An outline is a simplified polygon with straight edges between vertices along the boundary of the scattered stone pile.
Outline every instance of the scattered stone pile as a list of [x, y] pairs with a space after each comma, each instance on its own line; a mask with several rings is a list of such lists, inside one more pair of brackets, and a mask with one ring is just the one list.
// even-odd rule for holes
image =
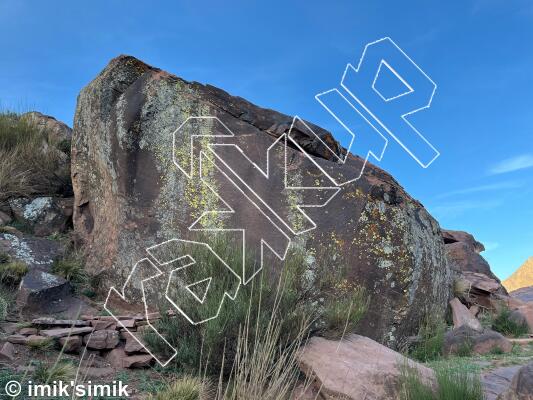
[[[82, 315], [78, 320], [63, 320], [51, 318], [39, 318], [32, 320], [31, 325], [18, 329], [14, 328], [11, 335], [7, 337], [0, 354], [6, 352], [4, 359], [10, 359], [11, 350], [13, 344], [37, 347], [41, 344], [54, 343], [57, 348], [61, 349], [66, 353], [79, 353], [85, 348], [89, 351], [96, 351], [110, 363], [113, 368], [141, 368], [150, 366], [154, 359], [137, 340], [128, 332], [142, 332], [148, 324], [148, 320], [141, 314], [119, 316], [117, 321], [113, 316], [100, 316]], [[149, 315], [150, 323], [160, 318], [159, 313], [153, 313]]]

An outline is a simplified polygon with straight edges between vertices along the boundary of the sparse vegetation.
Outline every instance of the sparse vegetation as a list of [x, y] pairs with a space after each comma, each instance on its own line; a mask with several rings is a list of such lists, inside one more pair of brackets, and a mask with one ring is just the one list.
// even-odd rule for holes
[[470, 283], [466, 280], [458, 278], [457, 277], [454, 281], [453, 285], [454, 295], [459, 298], [467, 299], [469, 297], [470, 293], [471, 287]]
[[[204, 363], [208, 375], [218, 374], [221, 368], [221, 361], [225, 360], [224, 375], [228, 376], [238, 350], [239, 336], [242, 331], [244, 322], [251, 317], [255, 322], [248, 327], [250, 337], [256, 337], [256, 332], [265, 332], [272, 316], [269, 312], [275, 312], [282, 323], [280, 342], [291, 343], [299, 335], [302, 321], [308, 319], [312, 321], [309, 330], [316, 334], [336, 332], [340, 337], [348, 320], [348, 332], [352, 330], [366, 309], [367, 300], [362, 290], [356, 286], [346, 287], [341, 298], [338, 294], [338, 290], [333, 283], [341, 281], [324, 267], [330, 275], [322, 275], [318, 268], [313, 273], [316, 278], [311, 282], [305, 276], [308, 266], [303, 255], [295, 251], [288, 255], [282, 272], [277, 278], [265, 270], [247, 285], [240, 287], [236, 301], [225, 301], [216, 318], [199, 325], [193, 325], [180, 316], [171, 318], [162, 312], [163, 317], [156, 323], [156, 328], [171, 345], [176, 348], [178, 353], [174, 359], [176, 367], [181, 372], [191, 373]], [[189, 282], [197, 282], [207, 276], [213, 277], [208, 296], [200, 309], [193, 304], [184, 304], [183, 308], [192, 310], [192, 319], [201, 320], [210, 315], [216, 315], [223, 295], [231, 285], [227, 276], [221, 274], [220, 261], [211, 255], [205, 253], [206, 249], [198, 248], [190, 256], [196, 260], [206, 260], [202, 264], [208, 271], [191, 268], [185, 280]], [[218, 241], [211, 244], [214, 250], [231, 265], [238, 265], [242, 258], [242, 253], [236, 252], [234, 244]], [[148, 333], [144, 338], [148, 346], [160, 354], [165, 354], [167, 347], [155, 333]], [[342, 299], [344, 310], [335, 307], [333, 302]], [[321, 287], [313, 286], [315, 282], [319, 282]]]
[[59, 361], [52, 365], [42, 362], [37, 362], [33, 374], [33, 379], [38, 382], [42, 383], [46, 383], [56, 381], [68, 381], [74, 377], [76, 370], [75, 366], [68, 362], [64, 361]]
[[446, 327], [445, 323], [441, 318], [437, 317], [430, 313], [426, 313], [427, 316], [420, 328], [418, 336], [420, 338], [408, 355], [415, 359], [424, 362], [435, 360], [441, 358], [443, 353], [444, 338]]
[[451, 364], [444, 364], [435, 369], [435, 373], [437, 382], [437, 386], [434, 390], [426, 385], [421, 379], [415, 370], [406, 367], [402, 369], [402, 383], [401, 400], [483, 400], [484, 396], [482, 386], [478, 372], [458, 367]]
[[0, 282], [1, 282], [7, 285], [14, 285], [19, 283], [22, 278], [28, 271], [28, 267], [25, 263], [18, 261], [13, 261], [9, 262], [0, 264]]
[[529, 328], [526, 322], [513, 318], [512, 313], [507, 307], [502, 307], [498, 314], [494, 318], [492, 322], [492, 329], [503, 334], [503, 335], [517, 337], [517, 338], [529, 334]]
[[12, 112], [0, 112], [0, 202], [12, 197], [32, 195], [42, 193], [53, 193], [60, 192], [70, 185], [69, 180], [69, 164], [65, 154], [58, 150], [59, 143], [55, 143], [49, 135], [34, 125], [30, 120]]
[[79, 285], [87, 283], [88, 279], [87, 273], [85, 271], [83, 262], [79, 256], [73, 255], [69, 255], [68, 257], [55, 261], [52, 267], [52, 271], [53, 273], [62, 277], [74, 284]]
[[147, 399], [154, 400], [212, 400], [212, 392], [209, 383], [208, 383], [200, 378], [188, 375], [184, 375], [166, 386], [166, 387], [159, 391], [154, 395], [150, 395]]
[[0, 264], [8, 263], [10, 261], [10, 257], [7, 253], [3, 252], [0, 252]]
[[[306, 341], [309, 330], [308, 320], [302, 320], [296, 337], [290, 342], [285, 341], [283, 330], [283, 317], [278, 317], [278, 312], [273, 312], [269, 321], [264, 330], [250, 329], [254, 323], [249, 316], [237, 339], [237, 350], [227, 384], [224, 389], [220, 380], [217, 395], [218, 400], [246, 400], [251, 398], [261, 400], [280, 400], [290, 398], [298, 380], [299, 375], [297, 353], [302, 344]], [[250, 332], [254, 332], [254, 336], [250, 336]]]
[[54, 339], [52, 338], [47, 338], [43, 340], [30, 341], [28, 343], [28, 347], [36, 351], [46, 351], [52, 349], [54, 346]]

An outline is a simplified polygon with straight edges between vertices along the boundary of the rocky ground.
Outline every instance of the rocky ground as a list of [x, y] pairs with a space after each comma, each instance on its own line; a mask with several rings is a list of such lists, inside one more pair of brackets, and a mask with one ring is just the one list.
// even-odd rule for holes
[[[180, 365], [164, 368], [158, 366], [142, 339], [152, 323], [180, 316], [172, 309], [157, 311], [142, 307], [143, 289], [136, 285], [112, 317], [103, 307], [109, 288], [126, 282], [135, 262], [146, 255], [145, 248], [184, 231], [211, 203], [197, 198], [207, 194], [183, 176], [166, 177], [169, 168], [162, 143], [188, 114], [215, 114], [236, 133], [236, 142], [248, 152], [262, 151], [290, 129], [290, 118], [270, 110], [265, 110], [215, 88], [185, 81], [129, 57], [118, 57], [81, 93], [73, 132], [65, 124], [35, 112], [29, 115], [39, 129], [47, 129], [59, 142], [72, 140], [72, 171], [73, 193], [68, 191], [4, 196], [0, 206], [0, 343], [1, 383], [14, 379], [36, 379], [68, 361], [78, 381], [119, 379], [130, 385], [136, 398], [145, 398], [181, 375]], [[369, 296], [356, 324], [339, 339], [315, 330], [296, 357], [302, 375], [292, 399], [398, 399], [403, 389], [403, 365], [415, 370], [424, 384], [436, 391], [439, 367], [456, 368], [466, 374], [480, 374], [486, 400], [533, 399], [533, 289], [522, 289], [509, 295], [481, 255], [484, 246], [466, 232], [446, 230], [388, 174], [371, 164], [362, 179], [346, 186], [327, 212], [316, 216], [318, 229], [297, 242], [307, 268], [297, 280], [316, 275], [320, 263], [347, 264], [347, 268], [330, 287], [317, 286], [321, 277], [311, 279], [308, 290], [317, 298], [334, 297], [340, 305], [345, 294], [359, 283]], [[317, 165], [332, 169], [332, 155], [324, 150], [324, 142], [331, 143], [338, 157], [343, 151], [328, 133], [315, 126], [319, 136], [314, 136], [300, 124], [295, 146], [290, 149], [291, 171], [313, 171], [313, 180], [320, 181]], [[301, 217], [298, 206], [304, 197], [273, 197], [276, 186], [269, 183], [262, 188], [265, 198], [275, 198], [291, 223]], [[342, 168], [340, 179], [357, 172], [362, 160], [352, 156]], [[260, 225], [251, 230], [251, 238], [259, 242], [267, 227]], [[190, 137], [185, 137], [177, 150], [187, 156]], [[244, 224], [258, 213], [249, 210], [237, 222]], [[219, 132], [220, 126], [202, 126], [208, 133]], [[71, 156], [66, 149], [59, 149], [63, 161]], [[218, 185], [222, 176], [211, 176]]]

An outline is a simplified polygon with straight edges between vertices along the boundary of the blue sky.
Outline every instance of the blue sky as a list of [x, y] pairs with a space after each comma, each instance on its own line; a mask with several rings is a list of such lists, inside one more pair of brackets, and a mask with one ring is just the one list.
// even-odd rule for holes
[[329, 116], [320, 112], [313, 95], [337, 86], [346, 64], [357, 62], [366, 43], [389, 35], [437, 83], [438, 88], [431, 108], [415, 115], [411, 121], [442, 154], [429, 168], [423, 169], [392, 140], [380, 166], [387, 170], [447, 228], [470, 231], [487, 246], [486, 256], [498, 276], [505, 278], [533, 253], [533, 5], [530, 0], [453, 0], [445, 2], [411, 1], [272, 1], [265, 2], [235, 1], [129, 2], [112, 0], [87, 2], [0, 0], [0, 102], [4, 108], [37, 109], [72, 124], [77, 93], [116, 55], [129, 54], [190, 80], [213, 84], [259, 105], [302, 116], [327, 128], [337, 129]]

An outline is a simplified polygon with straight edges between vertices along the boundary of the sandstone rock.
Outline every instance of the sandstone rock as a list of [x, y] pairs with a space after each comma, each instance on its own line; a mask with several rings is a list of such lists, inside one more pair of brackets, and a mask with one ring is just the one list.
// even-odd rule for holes
[[476, 240], [471, 234], [460, 231], [455, 231], [443, 230], [442, 236], [445, 244], [446, 256], [448, 262], [454, 273], [454, 280], [462, 282], [461, 285], [469, 285], [470, 288], [466, 300], [471, 304], [477, 304], [487, 308], [491, 308], [491, 298], [493, 294], [507, 295], [507, 292], [498, 279], [492, 272], [488, 263], [480, 254], [484, 250], [484, 246]]
[[[212, 87], [185, 81], [127, 56], [120, 56], [112, 61], [80, 94], [76, 110], [72, 150], [72, 172], [75, 195], [74, 220], [75, 230], [84, 241], [89, 272], [103, 276], [101, 291], [106, 295], [110, 286], [121, 287], [137, 261], [146, 256], [144, 249], [165, 240], [177, 237], [194, 239], [188, 228], [215, 198], [200, 199], [201, 184], [189, 180], [174, 166], [172, 158], [172, 133], [191, 116], [215, 116], [237, 135], [232, 139], [252, 159], [264, 164], [266, 151], [278, 137], [291, 129], [292, 118], [257, 106]], [[332, 263], [329, 255], [314, 250], [327, 248], [336, 255], [335, 265], [349, 265], [345, 278], [350, 282], [365, 286], [373, 293], [379, 293], [379, 301], [372, 301], [368, 312], [360, 324], [360, 332], [393, 345], [402, 338], [416, 333], [428, 304], [434, 305], [441, 313], [449, 300], [451, 282], [439, 226], [418, 201], [410, 197], [389, 174], [368, 163], [364, 174], [357, 182], [348, 184], [323, 208], [308, 209], [309, 215], [317, 224], [317, 229], [308, 232], [302, 245], [311, 266]], [[333, 161], [344, 152], [329, 132], [311, 124], [317, 139], [299, 122], [291, 132], [293, 138], [310, 156], [292, 148], [287, 149], [292, 177], [302, 185], [326, 184], [326, 179], [317, 167], [348, 177], [358, 176], [364, 163], [363, 159], [350, 155], [344, 166]], [[294, 221], [299, 215], [288, 192], [275, 189], [271, 183], [260, 185], [262, 181], [251, 164], [241, 163], [239, 174], [254, 177], [250, 182], [259, 195], [278, 210], [282, 221]], [[253, 205], [244, 202], [233, 222], [241, 228], [254, 221], [253, 227], [247, 230], [247, 243], [258, 243], [264, 232], [272, 232], [272, 223], [262, 219]], [[273, 169], [270, 183], [285, 175], [281, 167], [285, 158], [276, 152], [271, 161]], [[191, 130], [187, 129], [182, 135], [177, 135], [177, 153], [187, 156]], [[206, 134], [224, 134], [224, 128], [213, 119], [197, 126]], [[213, 177], [222, 197], [236, 197], [236, 192], [223, 183], [223, 177], [219, 174]], [[282, 270], [281, 261], [267, 250], [267, 265], [275, 271]], [[131, 293], [139, 312], [143, 308], [139, 290]], [[153, 290], [155, 296], [164, 292]], [[157, 297], [151, 304], [159, 304]]]
[[32, 312], [37, 313], [42, 312], [47, 313], [55, 308], [62, 307], [61, 300], [70, 295], [72, 290], [69, 282], [62, 278], [40, 270], [32, 270], [23, 277], [19, 287], [16, 299], [17, 307], [25, 312]]
[[102, 330], [98, 331], [95, 331], [91, 334], [84, 337], [83, 341], [88, 348], [100, 350], [105, 349], [113, 349], [118, 345], [119, 341], [119, 335], [117, 331], [113, 330]]
[[499, 281], [491, 278], [485, 274], [475, 272], [467, 271], [462, 273], [462, 278], [469, 282], [472, 289], [481, 291], [489, 293], [489, 294], [498, 293], [503, 289]]
[[125, 357], [122, 361], [122, 364], [124, 368], [142, 368], [149, 367], [153, 361], [153, 357], [147, 354], [146, 355], [142, 354], [143, 355], [133, 355]]
[[0, 331], [9, 335], [16, 333], [19, 329], [19, 325], [17, 323], [13, 322], [0, 322]]
[[533, 363], [529, 363], [521, 368], [519, 370], [515, 376], [514, 376], [509, 389], [498, 397], [498, 400], [533, 400]]
[[32, 322], [35, 325], [48, 325], [55, 326], [53, 325], [66, 326], [88, 326], [92, 325], [89, 322], [81, 320], [66, 320], [60, 319], [62, 320], [52, 318], [50, 317], [40, 317], [42, 318], [33, 319]]
[[483, 400], [496, 400], [499, 396], [510, 388], [513, 377], [515, 376], [520, 368], [520, 366], [510, 366], [506, 367], [500, 367], [486, 371], [481, 374], [481, 380], [485, 397]]
[[66, 352], [69, 353], [78, 352], [82, 346], [82, 338], [79, 336], [69, 336], [67, 337], [63, 337], [59, 338], [59, 344], [62, 349]]
[[110, 364], [110, 365], [116, 368], [123, 368], [123, 361], [127, 356], [123, 347], [117, 347], [113, 349], [106, 355], [106, 359]]
[[451, 230], [446, 230], [442, 229], [442, 236], [445, 244], [463, 243], [471, 250], [479, 254], [485, 250], [484, 245], [476, 240], [473, 235], [463, 231]]
[[11, 343], [16, 344], [26, 344], [28, 340], [29, 339], [25, 336], [15, 334], [17, 335], [12, 335], [8, 336], [6, 340]]
[[145, 347], [134, 338], [128, 332], [124, 332], [125, 334], [126, 339], [126, 343], [124, 348], [125, 352], [129, 354], [138, 352], [142, 352], [145, 353], [146, 351]]
[[514, 298], [520, 300], [524, 302], [533, 302], [533, 286], [527, 286], [529, 287], [524, 287], [513, 291], [509, 294]]
[[70, 140], [72, 135], [72, 129], [62, 122], [57, 120], [51, 116], [45, 115], [39, 112], [33, 111], [22, 114], [21, 118], [26, 118], [48, 135], [48, 140], [54, 142], [58, 142], [64, 140]]
[[18, 331], [18, 334], [26, 336], [39, 334], [38, 333], [38, 329], [29, 327], [25, 328], [23, 328]]
[[2, 211], [0, 211], [0, 226], [3, 226], [9, 224], [11, 221], [12, 223], [12, 217], [8, 214]]
[[291, 400], [324, 400], [324, 398], [319, 392], [316, 388], [310, 387], [304, 384], [299, 384], [294, 390], [292, 394]]
[[470, 314], [474, 317], [478, 317], [477, 316], [480, 310], [480, 307], [478, 305], [474, 305], [469, 308], [469, 310]]
[[99, 330], [115, 330], [117, 326], [116, 322], [113, 320], [91, 320], [90, 323], [94, 328], [94, 330], [98, 331]]
[[317, 337], [311, 338], [299, 355], [300, 368], [307, 376], [313, 380], [315, 389], [321, 387], [320, 394], [326, 399], [333, 399], [340, 398], [353, 400], [368, 399], [384, 400], [400, 398], [401, 372], [402, 366], [408, 366], [416, 370], [424, 383], [434, 388], [435, 378], [432, 370], [422, 365], [409, 360], [400, 354], [368, 338], [357, 335], [352, 335], [340, 342]]
[[47, 236], [56, 233], [65, 232], [70, 225], [73, 211], [73, 198], [38, 197], [31, 200], [21, 198], [15, 199], [11, 199], [9, 203], [16, 219], [32, 227], [36, 236]]
[[0, 363], [3, 362], [10, 362], [14, 360], [15, 358], [15, 348], [12, 343], [8, 342], [4, 342], [0, 347]]
[[482, 332], [477, 331], [466, 325], [462, 326], [446, 333], [444, 341], [443, 351], [445, 355], [454, 354], [459, 354], [462, 352], [471, 352], [474, 354], [487, 354], [496, 351], [501, 351], [505, 353], [512, 351], [512, 343], [500, 333], [487, 329]]
[[118, 326], [120, 327], [127, 328], [131, 328], [135, 327], [136, 323], [137, 322], [133, 319], [123, 319], [125, 320], [120, 320], [120, 322], [118, 322]]
[[48, 337], [58, 338], [76, 335], [91, 333], [94, 329], [91, 327], [73, 327], [71, 328], [62, 328], [45, 330], [41, 330], [41, 334]]
[[9, 362], [14, 360], [15, 356], [15, 349], [12, 343], [8, 342], [6, 342], [1, 345], [0, 352], [0, 362]]
[[524, 321], [528, 325], [530, 333], [533, 333], [533, 303], [529, 303], [519, 307], [512, 311], [511, 316], [512, 317], [514, 316], [515, 321], [523, 323]]
[[450, 305], [452, 309], [452, 315], [453, 319], [454, 327], [457, 328], [461, 326], [466, 325], [476, 331], [482, 331], [483, 328], [480, 322], [470, 313], [469, 309], [465, 306], [456, 298], [455, 298], [450, 301]]
[[47, 269], [51, 267], [55, 259], [59, 257], [63, 254], [63, 249], [61, 245], [58, 241], [26, 235], [21, 233], [12, 227], [6, 227], [2, 230], [9, 228], [9, 232], [0, 233], [0, 251], [8, 254], [12, 259], [21, 261], [27, 264], [30, 269]]

